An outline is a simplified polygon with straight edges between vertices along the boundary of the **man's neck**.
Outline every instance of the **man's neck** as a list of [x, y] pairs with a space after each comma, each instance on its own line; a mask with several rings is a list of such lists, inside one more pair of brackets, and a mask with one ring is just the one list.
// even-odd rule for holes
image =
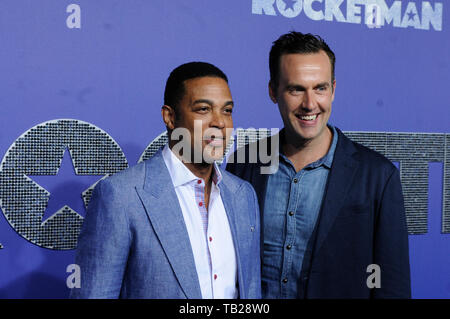
[[[183, 154], [176, 154], [176, 152], [173, 152], [173, 153], [195, 176], [204, 180], [207, 185], [211, 183], [210, 182], [212, 177], [213, 168], [213, 164], [207, 163], [194, 163], [193, 161], [185, 159], [182, 155]], [[172, 149], [175, 143], [171, 141], [169, 141], [169, 147], [172, 151]]]
[[210, 181], [211, 181], [213, 169], [213, 164], [201, 163], [187, 163], [183, 162], [183, 163], [195, 176], [200, 178], [204, 180], [208, 185]]
[[318, 160], [327, 154], [333, 139], [333, 134], [328, 125], [323, 132], [316, 138], [312, 140], [302, 140], [288, 135], [286, 131], [282, 142], [282, 152], [293, 164], [297, 172], [299, 171], [308, 165]]

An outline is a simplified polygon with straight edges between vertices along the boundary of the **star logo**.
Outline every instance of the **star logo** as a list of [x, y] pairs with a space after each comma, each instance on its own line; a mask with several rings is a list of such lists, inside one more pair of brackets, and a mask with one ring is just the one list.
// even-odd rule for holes
[[294, 5], [297, 4], [298, 0], [283, 0], [283, 2], [284, 2], [286, 6], [285, 5], [285, 10], [290, 9], [295, 12]]
[[48, 197], [47, 205], [42, 217], [42, 226], [48, 219], [64, 210], [70, 210], [84, 217], [87, 206], [84, 194], [94, 187], [97, 182], [106, 175], [81, 175], [77, 174], [70, 154], [70, 150], [66, 148], [56, 175], [28, 175], [28, 177], [34, 181], [36, 185], [45, 191]]
[[414, 20], [414, 19], [416, 15], [417, 14], [412, 11], [414, 10], [411, 10], [408, 14], [407, 12], [408, 16], [408, 21]]

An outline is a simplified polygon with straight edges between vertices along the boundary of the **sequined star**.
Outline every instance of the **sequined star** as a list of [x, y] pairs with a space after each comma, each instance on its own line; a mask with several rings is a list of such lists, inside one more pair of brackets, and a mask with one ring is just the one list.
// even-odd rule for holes
[[82, 175], [77, 175], [74, 168], [70, 152], [66, 149], [62, 158], [60, 167], [56, 175], [30, 175], [29, 177], [49, 194], [49, 196], [46, 208], [42, 217], [42, 223], [63, 208], [68, 207], [83, 216], [85, 215], [85, 205], [82, 196], [83, 192], [104, 176]]

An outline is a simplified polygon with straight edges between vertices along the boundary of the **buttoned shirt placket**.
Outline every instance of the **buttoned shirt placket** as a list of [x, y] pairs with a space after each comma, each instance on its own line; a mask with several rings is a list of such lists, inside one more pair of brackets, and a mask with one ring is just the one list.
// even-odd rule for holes
[[212, 266], [211, 255], [209, 250], [209, 246], [207, 238], [208, 230], [208, 211], [206, 207], [205, 198], [205, 183], [202, 179], [198, 179], [195, 184], [194, 187], [195, 195], [195, 199], [198, 204], [198, 209], [200, 213], [201, 218], [204, 232], [205, 236], [206, 246], [209, 264], [210, 269], [210, 273], [212, 273]]

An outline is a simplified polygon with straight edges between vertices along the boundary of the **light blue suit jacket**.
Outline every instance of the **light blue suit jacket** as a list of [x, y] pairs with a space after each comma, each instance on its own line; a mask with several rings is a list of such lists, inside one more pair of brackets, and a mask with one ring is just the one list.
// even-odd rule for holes
[[[76, 261], [81, 270], [81, 288], [72, 288], [71, 298], [183, 298], [198, 299], [202, 297], [191, 246], [180, 206], [168, 171], [160, 150], [151, 159], [123, 171], [100, 182], [94, 190], [78, 241]], [[223, 177], [219, 187], [224, 206], [228, 217], [236, 253], [239, 297], [244, 298], [256, 299], [261, 297], [260, 264], [260, 228], [257, 198], [251, 185], [226, 171], [221, 170]]]

